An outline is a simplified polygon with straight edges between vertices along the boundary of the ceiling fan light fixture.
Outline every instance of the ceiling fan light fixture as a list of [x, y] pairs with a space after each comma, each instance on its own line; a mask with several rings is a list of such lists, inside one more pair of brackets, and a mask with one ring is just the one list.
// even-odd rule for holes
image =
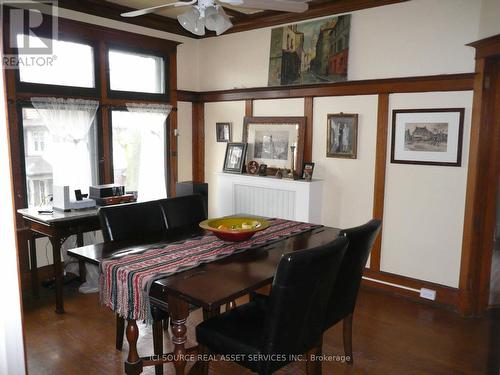
[[210, 7], [205, 10], [205, 25], [208, 30], [215, 31], [217, 35], [220, 35], [232, 27], [233, 25], [227, 15], [224, 11], [222, 7], [218, 6], [213, 6], [215, 7]]
[[188, 11], [178, 16], [177, 18], [182, 27], [188, 31], [196, 35], [201, 36], [205, 35], [205, 31], [204, 18], [200, 18], [200, 12], [194, 7]]

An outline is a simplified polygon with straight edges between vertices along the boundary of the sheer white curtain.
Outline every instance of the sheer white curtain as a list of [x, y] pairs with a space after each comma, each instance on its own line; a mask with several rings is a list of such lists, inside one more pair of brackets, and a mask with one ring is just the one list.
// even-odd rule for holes
[[141, 140], [138, 182], [138, 200], [145, 201], [164, 198], [167, 196], [166, 175], [166, 141], [165, 122], [172, 109], [171, 105], [147, 104], [134, 104], [127, 104], [127, 110], [136, 117], [138, 126], [141, 130]]
[[49, 161], [52, 166], [54, 185], [70, 185], [70, 191], [77, 189], [87, 190], [92, 181], [91, 157], [88, 147], [88, 135], [89, 129], [93, 122], [99, 105], [98, 101], [74, 99], [35, 97], [30, 100], [47, 127], [51, 136], [49, 142], [48, 155]]

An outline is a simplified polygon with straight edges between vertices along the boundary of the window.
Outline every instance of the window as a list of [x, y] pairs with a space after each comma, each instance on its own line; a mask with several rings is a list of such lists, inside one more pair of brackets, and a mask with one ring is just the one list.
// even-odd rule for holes
[[164, 198], [167, 196], [166, 181], [166, 129], [165, 122], [166, 116], [160, 113], [152, 113], [130, 112], [122, 110], [112, 110], [113, 163], [114, 183], [125, 185], [127, 192], [137, 192], [139, 200], [144, 201]]
[[22, 111], [23, 130], [24, 134], [26, 182], [28, 207], [39, 206], [48, 203], [53, 190], [53, 183], [70, 185], [72, 190], [80, 189], [85, 193], [90, 185], [97, 183], [96, 149], [94, 124], [90, 128], [88, 133], [77, 146], [74, 141], [52, 133], [39, 115], [36, 109], [26, 106]]
[[[19, 76], [21, 82], [43, 84], [66, 86], [72, 86], [84, 88], [95, 88], [94, 49], [89, 45], [58, 40], [53, 40], [53, 53], [55, 57], [51, 63], [36, 64], [19, 66]], [[30, 45], [36, 45], [38, 38], [29, 35]], [[17, 35], [17, 41], [18, 45], [22, 45], [25, 35]], [[38, 57], [34, 55], [32, 57]]]
[[165, 81], [165, 63], [162, 57], [112, 49], [108, 51], [110, 91], [124, 91], [154, 94], [163, 94], [166, 92]]

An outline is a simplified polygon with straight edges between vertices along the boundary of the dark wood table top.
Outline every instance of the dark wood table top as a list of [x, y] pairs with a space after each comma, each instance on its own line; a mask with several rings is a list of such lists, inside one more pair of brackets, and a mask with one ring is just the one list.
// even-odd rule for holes
[[[244, 252], [173, 275], [155, 282], [150, 290], [150, 296], [159, 301], [165, 300], [166, 295], [171, 294], [179, 297], [195, 305], [209, 310], [235, 299], [272, 282], [276, 268], [283, 254], [299, 250], [309, 249], [326, 244], [338, 237], [340, 229], [327, 227], [320, 227], [308, 232], [302, 233], [261, 247], [250, 249]], [[167, 236], [162, 238], [152, 238], [146, 243], [142, 241], [127, 241], [96, 244], [68, 250], [69, 255], [94, 264], [99, 264], [104, 259], [117, 258], [131, 254], [143, 252], [149, 249], [203, 234], [202, 230], [196, 227], [190, 227], [179, 230], [169, 232]]]

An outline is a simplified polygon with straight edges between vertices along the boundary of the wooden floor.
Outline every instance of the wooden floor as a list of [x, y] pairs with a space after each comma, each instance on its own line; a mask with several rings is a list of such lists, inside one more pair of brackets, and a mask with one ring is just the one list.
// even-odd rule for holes
[[[402, 299], [376, 291], [363, 289], [360, 294], [353, 327], [354, 366], [343, 363], [327, 362], [323, 363], [323, 374], [379, 374], [383, 375], [480, 374], [499, 375], [500, 341], [499, 313], [490, 313], [488, 317], [477, 319], [464, 319], [453, 312]], [[125, 343], [123, 353], [114, 350], [114, 314], [99, 306], [97, 294], [81, 295], [74, 289], [66, 288], [66, 315], [54, 314], [53, 298], [50, 291], [44, 290], [41, 298], [36, 300], [29, 297], [25, 299], [24, 318], [29, 375], [49, 374], [74, 375], [123, 374], [123, 363], [127, 350]], [[326, 332], [324, 342], [324, 353], [342, 355], [341, 325]], [[210, 374], [234, 375], [251, 373], [233, 363], [217, 362], [210, 365]], [[151, 330], [140, 325], [139, 351], [141, 355], [152, 354]], [[305, 363], [294, 363], [281, 370], [276, 374], [305, 374]], [[201, 320], [200, 311], [191, 316], [189, 341], [193, 342], [192, 328]], [[173, 374], [173, 367], [166, 364], [164, 374]], [[170, 345], [167, 332], [164, 342], [167, 350]], [[148, 368], [144, 373], [153, 374], [153, 368]]]

